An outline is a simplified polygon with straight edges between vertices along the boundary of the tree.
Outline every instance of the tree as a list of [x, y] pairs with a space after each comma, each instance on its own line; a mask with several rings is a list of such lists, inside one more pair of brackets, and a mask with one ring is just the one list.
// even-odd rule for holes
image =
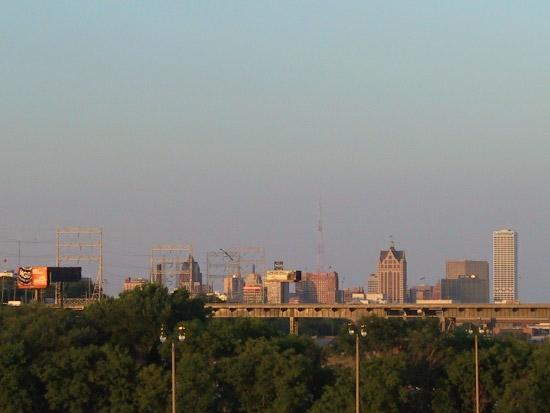
[[28, 356], [23, 343], [0, 343], [0, 403], [3, 412], [9, 413], [28, 412], [36, 411], [40, 403], [40, 391], [35, 380], [29, 380], [29, 375], [28, 371], [31, 365], [31, 361]]
[[336, 412], [341, 413], [355, 413], [355, 377], [354, 372], [350, 369], [339, 369], [336, 381], [325, 386], [322, 395], [314, 403], [310, 411], [312, 413], [332, 413]]
[[141, 369], [137, 376], [137, 385], [135, 391], [135, 395], [137, 407], [137, 411], [144, 413], [153, 412], [162, 412], [167, 410], [168, 406], [168, 402], [170, 395], [170, 378], [166, 371], [161, 367], [154, 364], [149, 364]]
[[99, 331], [103, 341], [129, 349], [132, 355], [145, 364], [149, 361], [152, 349], [158, 345], [160, 331], [162, 326], [168, 332], [172, 331], [182, 321], [194, 319], [204, 320], [207, 314], [201, 299], [189, 299], [188, 293], [184, 290], [177, 290], [170, 296], [166, 288], [158, 284], [147, 284], [129, 291], [122, 293], [118, 299], [104, 299], [85, 308], [84, 314], [88, 321]]
[[312, 404], [311, 389], [314, 378], [312, 374], [313, 369], [311, 360], [291, 349], [283, 350], [272, 341], [262, 338], [248, 340], [238, 356], [231, 358], [224, 358], [216, 364], [221, 373], [220, 398], [224, 403], [223, 408], [233, 411], [254, 412], [293, 412], [304, 411]]
[[104, 342], [128, 349], [141, 363], [146, 363], [153, 347], [157, 344], [161, 326], [168, 317], [170, 308], [167, 289], [157, 284], [149, 284], [121, 294], [119, 299], [104, 299], [85, 308], [84, 314], [87, 319], [99, 332]]
[[217, 388], [215, 378], [214, 365], [209, 357], [203, 354], [198, 353], [184, 352], [179, 358], [177, 364], [177, 397], [179, 406], [184, 406], [184, 411], [203, 412], [217, 411], [216, 407], [217, 397]]
[[407, 376], [406, 372], [407, 368], [406, 356], [403, 352], [398, 354], [384, 355], [367, 359], [361, 363], [361, 398], [362, 410], [368, 412], [396, 412], [411, 411], [413, 406], [410, 402], [412, 394], [417, 388], [406, 381]]
[[103, 347], [91, 346], [78, 348], [72, 347], [56, 353], [48, 364], [44, 365], [37, 373], [45, 386], [45, 398], [50, 410], [62, 412], [87, 412], [105, 410], [113, 412], [132, 412], [136, 410], [134, 394], [136, 371], [135, 361], [123, 350], [117, 349], [108, 345]]
[[102, 351], [97, 346], [89, 346], [84, 348], [69, 347], [62, 352], [55, 353], [50, 362], [42, 367], [37, 373], [40, 378], [45, 385], [45, 398], [49, 409], [61, 412], [85, 412], [96, 411], [101, 397], [102, 389], [94, 379], [95, 364], [103, 357]]
[[169, 307], [169, 315], [166, 321], [166, 327], [170, 329], [174, 328], [178, 322], [186, 320], [199, 320], [204, 322], [210, 310], [204, 308], [205, 301], [200, 297], [192, 299], [191, 300], [189, 292], [185, 289], [176, 289], [169, 297], [168, 303]]
[[64, 283], [63, 288], [63, 296], [69, 298], [73, 298], [90, 297], [93, 291], [93, 287], [92, 282], [90, 278], [82, 278], [81, 280], [74, 282], [68, 282]]
[[534, 350], [525, 367], [517, 372], [518, 376], [516, 380], [507, 382], [501, 402], [497, 403], [497, 408], [494, 410], [499, 413], [518, 412], [524, 413], [548, 411], [548, 406], [550, 406], [550, 373], [547, 368], [550, 364], [550, 343], [546, 343]]

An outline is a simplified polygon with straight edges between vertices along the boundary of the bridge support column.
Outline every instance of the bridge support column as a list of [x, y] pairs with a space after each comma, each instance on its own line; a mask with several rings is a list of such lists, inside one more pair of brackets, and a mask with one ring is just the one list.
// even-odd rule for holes
[[299, 325], [298, 318], [294, 317], [290, 317], [289, 319], [290, 325], [290, 334], [298, 335]]
[[441, 331], [450, 331], [455, 329], [456, 325], [456, 319], [454, 318], [440, 317], [440, 327]]

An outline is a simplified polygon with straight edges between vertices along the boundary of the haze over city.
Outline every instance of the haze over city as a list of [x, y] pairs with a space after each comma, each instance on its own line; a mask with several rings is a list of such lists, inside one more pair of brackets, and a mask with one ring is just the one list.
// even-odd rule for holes
[[314, 2], [305, 4], [285, 1], [273, 3], [236, 2], [158, 3], [3, 3], [1, 14], [0, 139], [2, 143], [0, 258], [6, 267], [55, 264], [56, 227], [93, 226], [103, 227], [106, 291], [117, 295], [125, 277], [148, 277], [152, 244], [192, 244], [204, 274], [206, 253], [231, 246], [262, 246], [266, 252], [266, 267], [281, 259], [289, 269], [316, 270], [318, 205], [322, 199], [325, 264], [339, 273], [343, 288], [366, 284], [366, 277], [375, 271], [380, 250], [388, 247], [391, 234], [397, 248], [407, 252], [408, 284], [434, 283], [445, 275], [445, 259], [492, 260], [492, 231], [507, 227], [519, 233], [519, 297], [522, 302], [548, 302], [546, 253], [550, 224], [547, 217], [549, 169], [550, 89], [550, 3], [458, 3]]

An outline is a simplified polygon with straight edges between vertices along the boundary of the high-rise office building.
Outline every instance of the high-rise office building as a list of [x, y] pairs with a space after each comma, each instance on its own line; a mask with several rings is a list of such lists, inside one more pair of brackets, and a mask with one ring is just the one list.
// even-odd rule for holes
[[407, 286], [407, 266], [404, 251], [397, 251], [394, 246], [394, 242], [392, 240], [389, 250], [380, 252], [377, 274], [379, 282], [379, 292], [386, 295], [388, 303], [402, 303], [406, 302]]
[[485, 303], [489, 302], [489, 263], [486, 261], [460, 260], [446, 260], [446, 270], [445, 279], [441, 280], [441, 299], [449, 299], [454, 302], [463, 303]]
[[456, 303], [485, 303], [489, 302], [489, 289], [488, 280], [469, 277], [462, 277], [460, 278], [443, 279], [440, 281], [441, 295], [441, 299], [446, 300], [451, 300]]
[[367, 278], [367, 294], [375, 294], [379, 293], [379, 280], [377, 275], [375, 274], [370, 274]]
[[268, 304], [275, 304], [288, 303], [290, 294], [289, 291], [289, 282], [281, 282], [277, 280], [271, 280], [267, 279], [263, 281], [266, 289], [267, 301]]
[[227, 301], [230, 302], [238, 303], [242, 302], [243, 298], [243, 293], [244, 281], [239, 273], [237, 273], [229, 277], [225, 277], [223, 280], [224, 287], [224, 291], [227, 297]]
[[[264, 279], [264, 286], [266, 289], [267, 299], [267, 303], [272, 304], [288, 303], [290, 298], [290, 292], [289, 283], [299, 282], [302, 275], [300, 270], [288, 270], [278, 269], [276, 270], [268, 270]], [[282, 263], [276, 262], [275, 268], [282, 268]]]
[[487, 261], [459, 260], [446, 260], [446, 268], [445, 279], [457, 279], [465, 277], [489, 280], [489, 265]]
[[265, 299], [265, 289], [262, 284], [262, 280], [260, 275], [254, 272], [247, 275], [243, 289], [243, 303], [264, 303]]
[[185, 262], [181, 263], [181, 272], [178, 276], [179, 285], [187, 289], [193, 295], [197, 295], [201, 294], [202, 279], [202, 275], [199, 264], [195, 261], [193, 256], [190, 254]]
[[493, 232], [493, 292], [495, 301], [510, 300], [518, 300], [518, 254], [518, 236], [516, 232], [509, 229], [503, 229]]
[[409, 296], [410, 302], [414, 303], [418, 300], [433, 300], [433, 291], [434, 287], [427, 285], [415, 285], [410, 289]]
[[341, 291], [342, 302], [345, 303], [356, 302], [360, 302], [364, 300], [365, 300], [365, 293], [364, 288], [360, 286], [357, 286], [352, 289], [347, 288], [342, 290]]
[[334, 272], [328, 273], [308, 273], [302, 274], [301, 280], [296, 283], [296, 292], [299, 298], [300, 302], [311, 303], [333, 304], [341, 301], [338, 292], [338, 273]]

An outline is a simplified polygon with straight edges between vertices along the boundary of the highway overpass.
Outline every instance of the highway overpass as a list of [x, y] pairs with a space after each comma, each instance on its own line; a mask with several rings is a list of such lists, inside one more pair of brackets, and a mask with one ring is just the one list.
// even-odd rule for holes
[[550, 304], [491, 304], [487, 303], [479, 304], [379, 304], [375, 305], [353, 304], [336, 304], [332, 305], [320, 304], [263, 304], [207, 303], [206, 307], [212, 309], [212, 318], [229, 318], [244, 317], [267, 318], [288, 318], [290, 323], [290, 331], [297, 334], [298, 320], [304, 318], [343, 318], [354, 322], [364, 317], [374, 315], [385, 318], [396, 317], [407, 319], [408, 318], [437, 317], [440, 321], [441, 329], [453, 328], [455, 324], [471, 323], [498, 324], [507, 323], [545, 323], [550, 322]]

